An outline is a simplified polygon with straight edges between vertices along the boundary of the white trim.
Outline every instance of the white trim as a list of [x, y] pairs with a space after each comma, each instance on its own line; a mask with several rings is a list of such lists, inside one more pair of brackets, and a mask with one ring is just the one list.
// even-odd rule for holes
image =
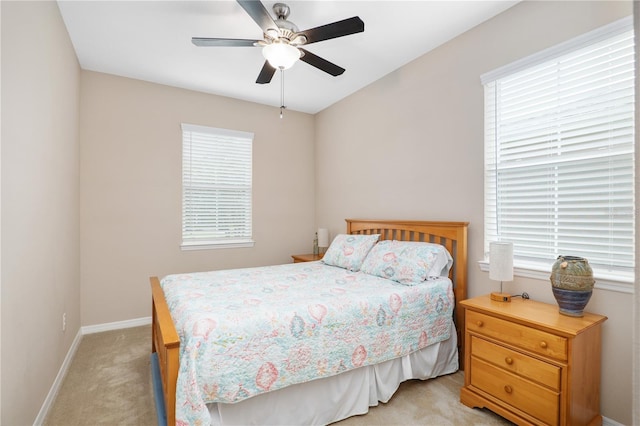
[[221, 135], [230, 137], [234, 137], [252, 139], [254, 138], [254, 133], [250, 132], [228, 129], [216, 128], [208, 126], [195, 125], [186, 123], [182, 123], [181, 126], [182, 131], [195, 132], [207, 134], [216, 136]]
[[214, 242], [201, 242], [203, 243], [190, 242], [182, 243], [180, 247], [183, 251], [195, 250], [216, 249], [241, 248], [250, 248], [254, 246], [255, 242], [250, 240], [251, 241], [242, 241], [232, 242], [228, 241]]
[[34, 426], [38, 426], [43, 424], [56, 398], [75, 355], [83, 336], [82, 331], [79, 329], [66, 356], [52, 385], [34, 422]]
[[575, 50], [603, 39], [605, 39], [626, 31], [633, 29], [633, 16], [628, 16], [601, 27], [576, 37], [518, 60], [483, 74], [480, 76], [481, 82], [484, 85], [490, 82], [515, 73], [527, 68], [538, 64], [562, 55], [569, 51]]
[[151, 316], [136, 319], [121, 321], [81, 327], [81, 330], [83, 335], [115, 330], [135, 327], [147, 325], [151, 325]]
[[609, 418], [603, 416], [602, 420], [603, 420], [602, 426], [624, 426], [624, 424], [616, 422], [616, 421]]
[[[594, 288], [598, 289], [618, 292], [632, 294], [634, 293], [634, 288], [633, 283], [629, 283], [627, 282], [614, 280], [610, 278], [604, 278], [596, 276], [596, 283]], [[549, 281], [550, 273], [550, 269], [547, 271], [514, 265], [514, 276], [517, 276], [542, 280]], [[485, 260], [480, 260], [478, 263], [482, 272], [489, 272], [489, 262]]]

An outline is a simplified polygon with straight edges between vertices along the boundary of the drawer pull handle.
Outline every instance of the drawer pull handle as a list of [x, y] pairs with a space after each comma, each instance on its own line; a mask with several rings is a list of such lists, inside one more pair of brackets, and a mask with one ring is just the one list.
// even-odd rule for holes
[[548, 345], [547, 344], [545, 341], [541, 341], [540, 343], [540, 347], [544, 349], [546, 349]]
[[478, 327], [482, 327], [484, 325], [483, 321], [479, 320], [476, 323]]
[[505, 363], [509, 365], [512, 365], [513, 363], [513, 359], [509, 357], [506, 357], [505, 359]]
[[508, 385], [505, 385], [504, 387], [504, 391], [509, 394], [511, 394], [513, 391], [512, 387]]

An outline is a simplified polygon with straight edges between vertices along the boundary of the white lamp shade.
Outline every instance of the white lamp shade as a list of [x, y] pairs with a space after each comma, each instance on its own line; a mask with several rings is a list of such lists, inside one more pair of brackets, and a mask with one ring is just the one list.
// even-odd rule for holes
[[265, 59], [269, 62], [271, 66], [277, 69], [287, 69], [294, 65], [294, 64], [301, 56], [301, 51], [297, 48], [284, 42], [274, 42], [263, 47], [262, 52]]
[[329, 234], [328, 229], [324, 228], [319, 228], [318, 231], [318, 246], [324, 248], [325, 248], [329, 246]]
[[509, 242], [490, 242], [490, 256], [489, 260], [490, 262], [489, 275], [490, 279], [498, 281], [513, 281], [513, 244]]

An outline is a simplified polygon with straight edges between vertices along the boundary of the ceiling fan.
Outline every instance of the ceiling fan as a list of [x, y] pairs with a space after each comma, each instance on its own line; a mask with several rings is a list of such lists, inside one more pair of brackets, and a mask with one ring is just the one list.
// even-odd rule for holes
[[264, 56], [266, 60], [255, 83], [262, 84], [270, 82], [277, 69], [283, 70], [289, 68], [299, 59], [333, 76], [341, 75], [345, 69], [322, 58], [301, 47], [309, 44], [340, 37], [364, 31], [364, 23], [358, 16], [306, 30], [299, 31], [296, 25], [287, 20], [290, 10], [286, 4], [280, 3], [273, 4], [273, 10], [277, 18], [275, 22], [260, 1], [252, 0], [236, 0], [240, 5], [258, 25], [264, 32], [264, 40], [192, 37], [192, 43], [197, 46], [210, 47], [224, 46], [239, 47], [262, 47]]

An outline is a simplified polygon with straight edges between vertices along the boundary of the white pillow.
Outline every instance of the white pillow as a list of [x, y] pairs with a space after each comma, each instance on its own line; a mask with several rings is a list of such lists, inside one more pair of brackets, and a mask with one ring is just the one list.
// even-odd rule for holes
[[380, 234], [362, 235], [356, 235], [340, 234], [335, 237], [327, 251], [323, 257], [322, 262], [326, 264], [343, 268], [353, 271], [358, 271], [367, 255], [371, 249], [379, 239]]

